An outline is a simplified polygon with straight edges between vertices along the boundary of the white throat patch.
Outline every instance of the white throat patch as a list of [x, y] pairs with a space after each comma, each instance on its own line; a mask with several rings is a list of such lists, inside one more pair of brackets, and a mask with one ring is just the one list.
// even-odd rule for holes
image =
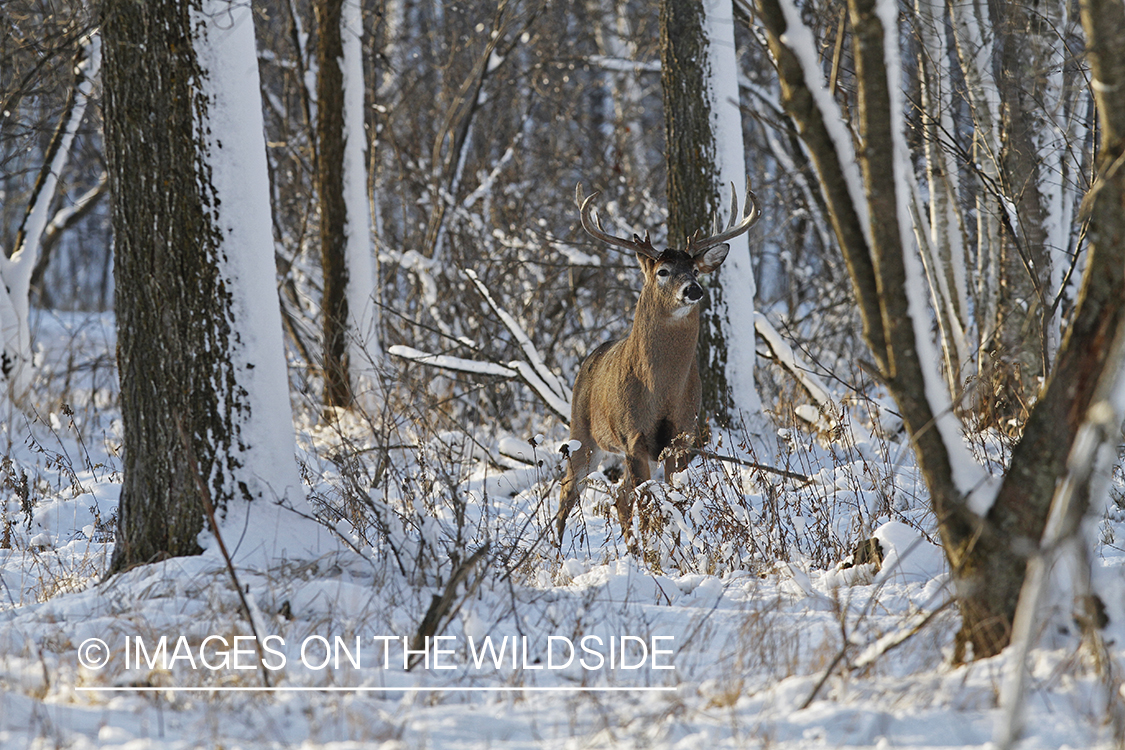
[[695, 308], [696, 304], [687, 304], [679, 307], [671, 313], [671, 317], [675, 320], [681, 319], [687, 316]]

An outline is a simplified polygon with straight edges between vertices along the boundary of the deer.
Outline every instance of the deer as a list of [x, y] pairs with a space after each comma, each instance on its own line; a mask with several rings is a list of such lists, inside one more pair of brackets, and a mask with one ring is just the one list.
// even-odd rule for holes
[[652, 244], [647, 229], [643, 240], [635, 233], [631, 240], [606, 233], [594, 206], [598, 191], [584, 198], [580, 183], [574, 192], [584, 232], [610, 246], [634, 253], [644, 277], [630, 332], [624, 338], [602, 344], [582, 361], [572, 392], [570, 440], [566, 445], [567, 471], [563, 480], [556, 522], [557, 540], [561, 546], [566, 523], [598, 450], [625, 456], [625, 475], [614, 501], [625, 539], [630, 541], [634, 490], [652, 478], [652, 465], [663, 461], [666, 481], [689, 464], [691, 457], [686, 449], [695, 438], [702, 393], [696, 350], [700, 323], [700, 304], [705, 294], [698, 277], [716, 271], [728, 256], [730, 240], [748, 231], [761, 216], [756, 196], [747, 188], [745, 213], [739, 220], [736, 194], [732, 183], [730, 222], [725, 229], [703, 238], [699, 229], [678, 249], [671, 247], [658, 251]]

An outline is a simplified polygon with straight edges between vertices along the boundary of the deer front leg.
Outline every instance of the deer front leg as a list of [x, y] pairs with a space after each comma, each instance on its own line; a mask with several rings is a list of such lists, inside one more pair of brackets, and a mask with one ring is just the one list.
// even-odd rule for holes
[[662, 453], [665, 476], [665, 482], [671, 484], [673, 475], [687, 468], [692, 458], [693, 439], [690, 433], [686, 431], [677, 435]]
[[557, 544], [561, 545], [567, 519], [580, 494], [580, 486], [583, 479], [587, 476], [595, 449], [595, 445], [589, 437], [578, 450], [570, 454], [568, 458], [568, 466], [566, 475], [562, 482], [559, 508], [555, 521], [557, 537]]
[[626, 472], [615, 503], [625, 539], [631, 546], [632, 528], [631, 524], [634, 499], [634, 492], [637, 486], [646, 482], [651, 478], [651, 473], [648, 455], [646, 451], [633, 450], [626, 458]]

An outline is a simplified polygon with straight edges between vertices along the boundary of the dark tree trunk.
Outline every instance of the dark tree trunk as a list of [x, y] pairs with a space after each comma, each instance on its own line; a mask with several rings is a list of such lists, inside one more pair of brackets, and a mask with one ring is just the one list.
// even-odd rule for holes
[[219, 238], [214, 216], [218, 209], [200, 123], [205, 123], [208, 105], [202, 90], [202, 72], [194, 48], [193, 3], [107, 0], [102, 11], [105, 140], [115, 237], [116, 312], [124, 442], [123, 475], [117, 541], [110, 569], [117, 570], [169, 556], [198, 553], [197, 535], [205, 527], [202, 506], [190, 467], [193, 457], [218, 506], [225, 505], [224, 478], [237, 467], [229, 449], [240, 441], [232, 417], [243, 408], [228, 353], [233, 336], [229, 290], [219, 272]]
[[1050, 259], [1047, 249], [1044, 200], [1039, 188], [1044, 166], [1034, 140], [1052, 125], [1042, 116], [1044, 80], [1033, 51], [1035, 36], [1058, 34], [1057, 28], [1043, 28], [1045, 22], [1023, 4], [992, 0], [988, 9], [996, 32], [995, 45], [999, 74], [996, 79], [1000, 102], [1001, 173], [1004, 193], [1015, 201], [1018, 226], [1008, 225], [1001, 235], [998, 309], [992, 339], [985, 343], [990, 355], [982, 358], [984, 376], [996, 389], [992, 410], [1001, 424], [1013, 419], [1022, 424], [1027, 417], [1025, 408], [1046, 373], [1048, 344], [1046, 339], [1050, 318]]
[[[717, 189], [719, 169], [712, 123], [712, 106], [708, 95], [710, 71], [708, 43], [704, 29], [705, 11], [699, 0], [662, 0], [660, 15], [661, 77], [665, 122], [668, 196], [668, 244], [680, 247], [695, 230], [710, 231], [721, 204]], [[713, 311], [721, 308], [722, 286], [712, 280], [706, 285], [708, 294], [702, 307], [698, 354], [702, 384], [702, 413], [716, 419], [721, 424], [731, 424], [733, 405], [726, 375], [727, 354], [721, 321]]]
[[348, 407], [352, 404], [347, 343], [349, 312], [347, 295], [348, 273], [345, 257], [347, 212], [343, 184], [345, 143], [343, 73], [340, 67], [343, 51], [341, 28], [342, 0], [317, 0], [314, 5], [317, 21], [317, 143], [318, 147], [317, 192], [319, 197], [321, 257], [324, 278], [322, 308], [324, 344], [325, 405], [332, 407]]

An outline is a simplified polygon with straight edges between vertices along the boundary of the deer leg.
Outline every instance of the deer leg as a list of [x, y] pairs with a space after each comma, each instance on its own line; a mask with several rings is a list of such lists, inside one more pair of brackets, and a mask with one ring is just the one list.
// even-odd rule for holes
[[631, 543], [631, 525], [635, 487], [651, 479], [651, 473], [648, 454], [643, 452], [633, 452], [626, 456], [626, 471], [625, 476], [616, 499], [616, 507], [625, 538]]
[[587, 475], [595, 449], [593, 441], [589, 440], [588, 444], [584, 441], [581, 448], [569, 456], [567, 473], [562, 483], [559, 508], [555, 521], [557, 537], [557, 543], [561, 546], [566, 520], [578, 499], [580, 492], [580, 484]]
[[665, 482], [671, 483], [673, 474], [680, 472], [688, 466], [692, 457], [691, 450], [693, 442], [688, 432], [684, 432], [676, 436], [664, 452], [664, 460]]

